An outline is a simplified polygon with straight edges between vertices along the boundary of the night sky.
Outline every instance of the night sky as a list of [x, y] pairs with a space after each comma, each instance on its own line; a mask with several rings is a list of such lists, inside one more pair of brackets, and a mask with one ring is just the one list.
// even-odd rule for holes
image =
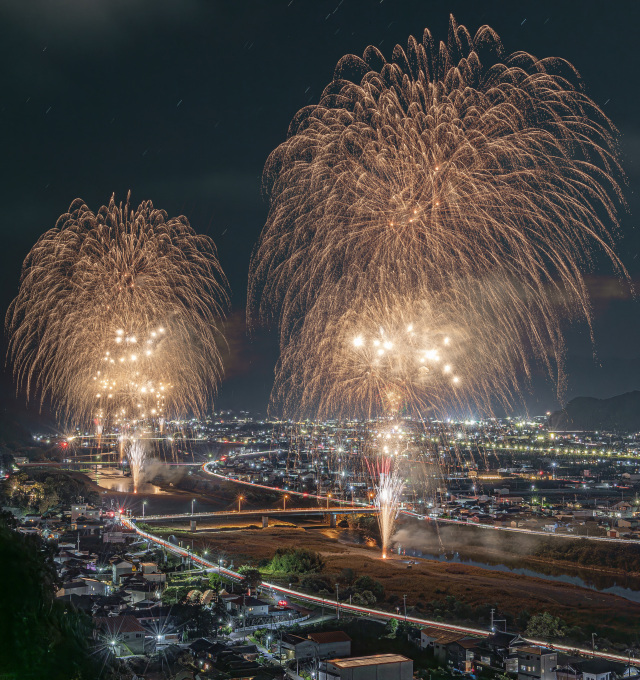
[[[640, 278], [639, 238], [636, 223], [640, 208], [637, 192], [640, 179], [640, 96], [638, 91], [640, 3], [588, 1], [516, 2], [365, 0], [0, 0], [0, 128], [2, 231], [0, 270], [2, 314], [17, 291], [21, 262], [39, 235], [79, 196], [95, 211], [114, 193], [119, 200], [131, 189], [133, 204], [148, 198], [171, 215], [185, 214], [195, 229], [213, 237], [233, 291], [228, 336], [232, 353], [217, 407], [265, 410], [278, 351], [273, 333], [246, 340], [244, 318], [249, 257], [268, 213], [261, 191], [261, 172], [267, 156], [285, 137], [291, 117], [303, 106], [317, 101], [342, 54], [361, 54], [369, 43], [378, 46], [389, 59], [394, 45], [429, 27], [437, 38], [446, 39], [449, 12], [473, 32], [485, 22], [498, 31], [507, 52], [522, 50], [542, 56], [562, 56], [578, 67], [589, 93], [620, 129], [630, 212], [622, 218], [621, 256], [634, 279]], [[590, 280], [595, 312], [596, 358], [585, 326], [567, 329], [568, 398], [580, 395], [607, 397], [640, 387], [640, 303], [613, 277], [610, 265], [596, 260]], [[553, 385], [538, 376], [527, 399], [531, 412], [538, 413], [557, 407]], [[10, 377], [4, 376], [5, 403], [11, 404]]]

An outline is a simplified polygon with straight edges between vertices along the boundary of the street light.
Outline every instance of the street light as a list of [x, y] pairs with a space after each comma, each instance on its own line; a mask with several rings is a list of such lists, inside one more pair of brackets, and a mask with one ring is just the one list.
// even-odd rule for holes
[[145, 507], [147, 503], [147, 500], [143, 500], [142, 503], [142, 516], [144, 519], [145, 515]]
[[327, 509], [329, 509], [329, 503], [332, 496], [329, 492], [327, 495]]
[[238, 512], [241, 512], [241, 503], [244, 499], [245, 498], [241, 495], [239, 496], [238, 497]]
[[286, 512], [286, 502], [289, 497], [289, 496], [285, 494], [283, 498], [283, 508]]
[[194, 512], [194, 505], [196, 501], [196, 499], [192, 499], [191, 506], [191, 513], [193, 516]]
[[336, 589], [336, 605], [337, 617], [338, 621], [340, 619], [339, 598], [339, 585], [336, 581], [335, 585]]

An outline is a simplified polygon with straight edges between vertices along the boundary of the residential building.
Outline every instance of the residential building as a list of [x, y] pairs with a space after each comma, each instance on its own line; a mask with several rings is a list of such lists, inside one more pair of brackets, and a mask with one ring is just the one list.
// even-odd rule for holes
[[269, 613], [269, 603], [249, 595], [242, 595], [229, 601], [228, 606], [231, 612], [237, 615], [242, 615], [246, 618], [261, 616], [267, 616]]
[[99, 520], [101, 515], [101, 511], [86, 503], [76, 504], [71, 506], [71, 519], [74, 523], [80, 517], [87, 519]]
[[351, 639], [347, 634], [342, 631], [328, 631], [308, 634], [308, 638], [316, 645], [316, 655], [318, 659], [341, 658], [348, 657], [351, 653]]
[[139, 569], [144, 579], [150, 581], [160, 583], [164, 583], [166, 580], [166, 574], [162, 573], [159, 569], [157, 564], [153, 562], [144, 562], [139, 565]]
[[282, 653], [286, 655], [287, 659], [294, 659], [298, 661], [303, 661], [315, 658], [316, 654], [316, 645], [311, 639], [288, 633], [283, 633], [281, 643]]
[[413, 680], [413, 661], [405, 656], [394, 654], [380, 654], [370, 656], [328, 660], [322, 664], [318, 676], [318, 680]]
[[[134, 616], [128, 615], [108, 617], [96, 617], [95, 621], [98, 634], [103, 636], [105, 643], [110, 646], [116, 656], [126, 656], [134, 654], [141, 654], [145, 653], [145, 638], [147, 634], [146, 630], [137, 620]], [[150, 651], [148, 644], [146, 651]]]
[[133, 563], [125, 560], [122, 560], [117, 562], [112, 565], [112, 578], [114, 585], [120, 582], [121, 578], [131, 574], [135, 571]]
[[613, 663], [603, 659], [577, 659], [557, 668], [556, 676], [557, 680], [614, 680], [617, 676], [616, 669]]
[[454, 668], [463, 672], [468, 673], [473, 672], [473, 663], [475, 656], [475, 649], [478, 644], [478, 640], [473, 638], [462, 638], [451, 642], [447, 646], [447, 662]]
[[441, 631], [438, 636], [433, 642], [432, 646], [434, 650], [434, 656], [440, 663], [445, 664], [448, 662], [448, 646], [452, 643], [464, 638], [464, 636], [458, 633], [452, 632], [443, 632]]
[[420, 641], [420, 645], [421, 649], [434, 648], [436, 640], [442, 635], [443, 631], [437, 628], [426, 627], [426, 628], [421, 629], [420, 634], [421, 636]]
[[550, 649], [538, 646], [523, 646], [517, 648], [518, 670], [518, 680], [556, 680], [557, 656], [557, 652]]

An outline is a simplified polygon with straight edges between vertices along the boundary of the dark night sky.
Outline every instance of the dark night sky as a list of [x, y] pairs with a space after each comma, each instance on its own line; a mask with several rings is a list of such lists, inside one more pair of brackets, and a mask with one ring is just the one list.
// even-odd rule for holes
[[[233, 310], [229, 338], [233, 351], [228, 380], [223, 384], [218, 407], [265, 408], [277, 353], [273, 337], [265, 336], [250, 344], [244, 336], [243, 317], [249, 256], [268, 212], [260, 190], [262, 166], [270, 151], [284, 139], [291, 116], [302, 106], [317, 101], [339, 58], [346, 53], [361, 54], [368, 44], [377, 45], [389, 58], [394, 45], [428, 26], [437, 37], [446, 39], [449, 12], [474, 32], [484, 22], [497, 30], [507, 51], [525, 50], [540, 56], [561, 56], [571, 61], [583, 75], [588, 91], [620, 129], [630, 211], [622, 220], [621, 256], [634, 278], [640, 277], [639, 238], [635, 225], [640, 206], [636, 191], [640, 180], [639, 54], [640, 3], [588, 1], [518, 2], [357, 0], [0, 0], [0, 126], [2, 233], [0, 271], [2, 311], [16, 292], [21, 262], [36, 239], [80, 195], [94, 211], [114, 193], [122, 199], [131, 188], [134, 203], [149, 198], [171, 215], [184, 213], [196, 230], [212, 235], [233, 290]], [[568, 329], [568, 398], [578, 395], [606, 397], [640, 387], [639, 302], [612, 279], [610, 266], [596, 262], [591, 283], [594, 296], [597, 360], [584, 327]], [[541, 378], [535, 380], [528, 404], [537, 413], [556, 406], [554, 388]]]

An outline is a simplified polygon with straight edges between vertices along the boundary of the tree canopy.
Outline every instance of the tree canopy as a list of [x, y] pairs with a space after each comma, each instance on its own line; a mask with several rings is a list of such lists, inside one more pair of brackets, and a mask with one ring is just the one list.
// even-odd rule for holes
[[317, 552], [304, 548], [278, 548], [275, 553], [269, 565], [270, 570], [274, 572], [280, 572], [301, 574], [316, 573], [322, 571], [325, 565], [321, 555]]
[[0, 668], [5, 673], [21, 677], [48, 678], [52, 680], [75, 680], [95, 678], [98, 674], [89, 651], [89, 642], [91, 635], [91, 622], [89, 618], [55, 599], [55, 591], [58, 585], [52, 549], [37, 536], [19, 534], [12, 530], [12, 518], [0, 512], [0, 581], [3, 585], [0, 592]]

